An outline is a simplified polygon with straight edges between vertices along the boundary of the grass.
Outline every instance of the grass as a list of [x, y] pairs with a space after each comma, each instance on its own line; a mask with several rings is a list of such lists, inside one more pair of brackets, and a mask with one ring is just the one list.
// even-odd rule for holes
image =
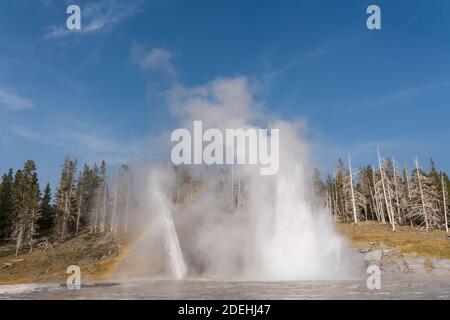
[[434, 230], [428, 232], [405, 226], [397, 228], [394, 232], [388, 224], [382, 224], [375, 222], [364, 222], [358, 225], [339, 223], [336, 228], [342, 233], [350, 238], [355, 246], [371, 243], [381, 246], [398, 247], [404, 255], [417, 255], [430, 258], [450, 259], [450, 240], [448, 240], [447, 235], [444, 230]]
[[[40, 249], [36, 249], [32, 252], [24, 253], [15, 258], [13, 246], [4, 246], [0, 247], [0, 284], [31, 283], [43, 283], [48, 282], [65, 283], [68, 276], [65, 271], [69, 265], [76, 265], [80, 266], [82, 276], [84, 280], [99, 280], [103, 278], [111, 268], [118, 253], [119, 247], [120, 239], [115, 239], [109, 234], [102, 236], [93, 236], [86, 233], [60, 244], [53, 245], [46, 250]], [[10, 265], [5, 268], [5, 264]]]

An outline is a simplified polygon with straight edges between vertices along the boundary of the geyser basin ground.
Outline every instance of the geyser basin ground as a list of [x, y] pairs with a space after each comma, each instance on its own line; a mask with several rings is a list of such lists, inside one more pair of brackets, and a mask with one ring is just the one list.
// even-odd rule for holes
[[[222, 281], [204, 278], [188, 278], [184, 280], [152, 280], [148, 277], [137, 280], [121, 280], [114, 277], [107, 279], [104, 275], [110, 275], [116, 261], [121, 255], [116, 253], [126, 250], [119, 238], [104, 237], [91, 239], [87, 234], [62, 245], [49, 248], [46, 252], [35, 250], [16, 259], [11, 250], [3, 252], [0, 246], [0, 283], [9, 285], [0, 287], [0, 299], [153, 299], [450, 299], [450, 268], [427, 270], [424, 265], [420, 271], [417, 267], [421, 256], [426, 257], [434, 263], [436, 259], [442, 262], [449, 261], [447, 241], [442, 232], [419, 232], [408, 229], [402, 229], [393, 234], [388, 225], [380, 225], [372, 223], [364, 223], [360, 225], [338, 225], [338, 230], [352, 240], [355, 251], [360, 253], [362, 258], [367, 255], [367, 247], [372, 247], [375, 242], [380, 244], [372, 249], [392, 252], [390, 256], [382, 259], [381, 290], [368, 290], [366, 284], [366, 277], [362, 266], [359, 280], [339, 281]], [[61, 258], [61, 254], [72, 263], [79, 263], [82, 268], [82, 290], [68, 290], [65, 286], [66, 276], [65, 272], [66, 264]], [[395, 266], [403, 260], [410, 262], [414, 254], [418, 254], [411, 272], [396, 270]], [[83, 257], [78, 256], [84, 246], [90, 250], [83, 250]], [[392, 256], [394, 247], [400, 256]], [[386, 248], [386, 240], [391, 247]], [[95, 257], [101, 257], [100, 262]]]
[[26, 286], [22, 285], [8, 286], [0, 286], [0, 299], [143, 299], [272, 299], [408, 299], [450, 299], [450, 285], [447, 278], [438, 277], [430, 275], [408, 274], [384, 274], [381, 290], [368, 290], [364, 280], [354, 281], [328, 281], [324, 282], [314, 281], [262, 282], [234, 282], [191, 279], [185, 280], [148, 280], [93, 283], [78, 290], [69, 290], [59, 284]]

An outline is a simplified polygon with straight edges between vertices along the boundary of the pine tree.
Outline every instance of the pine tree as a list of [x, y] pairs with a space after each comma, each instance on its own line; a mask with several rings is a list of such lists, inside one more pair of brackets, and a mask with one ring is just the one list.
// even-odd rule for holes
[[92, 172], [92, 182], [91, 186], [90, 197], [92, 196], [92, 204], [89, 209], [90, 215], [90, 221], [89, 221], [91, 233], [103, 233], [106, 229], [107, 223], [111, 224], [111, 219], [109, 207], [110, 207], [109, 202], [110, 202], [109, 195], [107, 180], [106, 169], [106, 164], [103, 160], [99, 168], [94, 164]]
[[35, 239], [38, 229], [37, 223], [40, 216], [40, 193], [35, 163], [31, 159], [25, 162], [23, 170], [18, 170], [15, 176], [13, 186], [13, 216], [14, 214], [12, 238], [15, 240], [16, 246], [16, 256], [20, 251], [26, 245], [32, 252]]
[[326, 198], [326, 187], [324, 183], [322, 182], [321, 177], [320, 171], [316, 168], [313, 170], [312, 183], [312, 203], [313, 209], [322, 208], [323, 208], [325, 204], [324, 201]]
[[103, 160], [100, 166], [100, 188], [99, 192], [100, 196], [99, 199], [101, 219], [100, 220], [99, 230], [103, 233], [106, 229], [107, 220], [108, 208], [108, 198], [109, 200], [108, 193], [107, 179], [106, 170], [106, 164]]
[[345, 221], [352, 221], [357, 224], [362, 211], [367, 209], [367, 200], [364, 194], [360, 191], [360, 187], [354, 178], [355, 174], [351, 169], [351, 163], [349, 158], [349, 170], [346, 170], [344, 163], [341, 159], [338, 159], [338, 163], [335, 172], [334, 179], [329, 177], [325, 187], [322, 187], [327, 190], [322, 192], [329, 200], [324, 201], [335, 217], [336, 220]]
[[345, 181], [346, 179], [346, 172], [344, 163], [342, 159], [338, 159], [338, 163], [335, 170], [335, 184], [336, 204], [338, 215], [338, 219], [341, 221], [347, 221], [348, 219], [346, 209], [347, 205], [345, 199], [346, 199], [345, 195], [346, 185]]
[[71, 160], [70, 157], [66, 156], [62, 170], [59, 185], [56, 196], [56, 208], [55, 231], [55, 236], [59, 239], [63, 241], [70, 235], [70, 228], [74, 221], [74, 212], [75, 192], [75, 179], [77, 164], [77, 160]]
[[128, 223], [130, 193], [131, 175], [128, 166], [122, 165], [119, 169], [116, 177], [114, 194], [113, 203], [113, 207], [111, 219], [110, 224], [110, 231], [117, 232], [120, 227], [125, 230]]
[[0, 241], [5, 241], [10, 235], [12, 226], [13, 210], [12, 188], [13, 180], [13, 171], [11, 168], [7, 174], [3, 175], [1, 184], [0, 185]]
[[[86, 164], [82, 174], [83, 184], [85, 188], [83, 202], [81, 209], [79, 228], [80, 229], [86, 226], [88, 226], [91, 232], [94, 232], [96, 225], [95, 215], [96, 213], [96, 200], [97, 192], [99, 185], [98, 167], [94, 164], [93, 168], [91, 169]], [[81, 193], [81, 186], [79, 190]]]
[[432, 180], [433, 184], [438, 191], [441, 192], [442, 192], [441, 187], [441, 177], [438, 171], [437, 172], [435, 161], [434, 163], [433, 159], [430, 159], [430, 172], [428, 175], [428, 177]]
[[328, 210], [333, 217], [336, 222], [338, 218], [338, 217], [336, 201], [335, 186], [335, 182], [331, 175], [328, 175], [326, 181], [325, 180], [327, 201], [326, 200]]
[[85, 164], [83, 171], [80, 175], [77, 181], [76, 194], [76, 201], [77, 199], [76, 208], [76, 219], [75, 232], [75, 236], [78, 236], [79, 230], [80, 232], [81, 221], [81, 217], [86, 198], [87, 190], [87, 182], [89, 174], [89, 169]]
[[371, 166], [369, 166], [360, 169], [360, 174], [359, 178], [360, 184], [360, 191], [365, 199], [366, 199], [365, 204], [364, 212], [366, 221], [368, 220], [370, 215], [372, 220], [376, 220], [380, 221], [380, 217], [378, 211], [378, 206], [376, 202], [376, 196], [374, 192], [373, 177], [374, 174]]
[[52, 198], [50, 185], [48, 182], [44, 190], [44, 194], [41, 200], [41, 217], [38, 222], [39, 230], [41, 235], [46, 234], [51, 231], [54, 226], [55, 221], [55, 215], [54, 208], [51, 202]]
[[30, 171], [29, 178], [28, 200], [29, 216], [27, 220], [26, 242], [29, 247], [31, 252], [34, 246], [35, 238], [38, 234], [38, 221], [41, 215], [40, 200], [40, 189], [34, 161], [29, 161], [25, 164], [24, 171], [25, 175]]
[[95, 212], [96, 208], [95, 209], [96, 203], [95, 202], [98, 191], [99, 185], [99, 181], [98, 170], [95, 165], [93, 170], [87, 165], [85, 164], [82, 172], [77, 181], [76, 194], [76, 218], [75, 235], [77, 236], [81, 230], [87, 225], [94, 222], [95, 215], [91, 216], [92, 212]]
[[99, 188], [101, 183], [100, 178], [99, 170], [97, 165], [95, 163], [92, 170], [93, 179], [94, 183], [93, 182], [92, 197], [92, 203], [90, 207], [90, 222], [89, 220], [90, 228], [90, 232], [93, 233], [97, 233], [100, 219], [100, 199]]

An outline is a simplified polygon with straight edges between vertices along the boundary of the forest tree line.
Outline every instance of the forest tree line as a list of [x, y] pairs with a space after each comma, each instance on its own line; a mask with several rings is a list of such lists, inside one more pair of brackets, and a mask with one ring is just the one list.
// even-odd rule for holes
[[50, 242], [54, 243], [61, 242], [76, 236], [83, 231], [88, 231], [95, 234], [107, 231], [118, 231], [119, 223], [121, 228], [126, 228], [126, 221], [117, 215], [118, 210], [124, 211], [128, 209], [130, 178], [128, 166], [121, 166], [118, 173], [113, 191], [116, 195], [112, 201], [108, 184], [106, 170], [106, 164], [103, 160], [99, 166], [95, 165], [91, 166], [85, 165], [80, 171], [76, 160], [66, 157], [62, 166], [59, 182], [54, 195], [48, 183], [41, 191], [38, 179], [36, 164], [33, 160], [26, 161], [22, 169], [15, 172], [11, 169], [3, 175], [0, 185], [0, 242], [14, 242], [16, 249], [16, 255], [26, 250], [32, 251], [36, 246], [46, 245]]
[[[77, 236], [82, 232], [101, 234], [107, 231], [112, 232], [127, 231], [130, 217], [132, 178], [131, 170], [123, 164], [115, 176], [113, 186], [110, 191], [106, 169], [106, 164], [103, 160], [100, 165], [85, 165], [80, 169], [76, 161], [67, 156], [62, 166], [58, 185], [54, 193], [48, 183], [42, 190], [39, 183], [35, 161], [31, 160], [25, 162], [23, 168], [15, 172], [11, 169], [3, 175], [0, 184], [0, 243], [14, 243], [17, 254], [36, 247], [64, 241]], [[350, 156], [347, 163], [339, 159], [334, 172], [323, 181], [318, 170], [313, 171], [311, 193], [314, 208], [326, 207], [336, 221], [358, 223], [362, 221], [373, 220], [389, 224], [393, 230], [400, 226], [408, 226], [426, 229], [444, 229], [448, 232], [448, 223], [450, 183], [447, 174], [437, 169], [432, 159], [426, 172], [417, 159], [411, 169], [405, 164], [401, 169], [395, 160], [390, 158], [383, 159], [378, 153], [377, 164], [356, 169], [352, 168]], [[187, 199], [193, 199], [201, 186], [201, 181], [197, 180], [187, 168], [175, 167], [176, 185], [173, 190], [169, 190], [174, 204], [179, 205]], [[231, 189], [229, 200], [230, 206], [235, 209], [245, 205], [246, 195], [245, 184], [238, 179], [233, 179], [233, 169], [228, 173]]]
[[449, 233], [449, 223], [448, 219], [450, 182], [448, 176], [445, 172], [437, 170], [434, 160], [430, 159], [428, 171], [423, 168], [417, 157], [412, 168], [405, 164], [401, 169], [393, 158], [381, 158], [379, 151], [375, 166], [370, 165], [356, 170], [352, 168], [350, 156], [346, 165], [343, 160], [339, 159], [333, 174], [327, 176], [324, 182], [320, 177], [319, 171], [315, 170], [313, 177], [313, 193], [316, 204], [325, 206], [336, 221], [358, 223], [362, 221], [372, 220], [390, 224], [391, 228], [395, 231], [398, 226], [408, 226], [426, 229], [444, 229]]

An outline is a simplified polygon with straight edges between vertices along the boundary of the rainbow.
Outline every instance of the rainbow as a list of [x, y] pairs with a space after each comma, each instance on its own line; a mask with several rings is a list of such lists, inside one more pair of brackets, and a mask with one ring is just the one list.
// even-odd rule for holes
[[116, 274], [120, 267], [137, 245], [143, 241], [151, 232], [157, 223], [154, 221], [149, 222], [144, 228], [133, 237], [131, 239], [127, 240], [127, 244], [123, 246], [120, 251], [119, 255], [115, 258], [111, 268], [107, 273], [105, 277], [109, 278]]
[[[119, 254], [115, 259], [110, 269], [106, 272], [105, 277], [110, 278], [115, 275], [134, 249], [146, 238], [159, 223], [157, 219], [152, 220], [134, 236], [131, 239], [127, 240], [127, 244], [122, 247]], [[195, 192], [195, 196], [192, 197], [192, 199], [187, 199], [183, 201], [183, 205], [187, 205], [191, 203], [197, 199], [200, 195], [205, 193], [219, 183], [226, 177], [227, 173], [222, 173], [202, 183], [201, 188], [198, 188]]]

